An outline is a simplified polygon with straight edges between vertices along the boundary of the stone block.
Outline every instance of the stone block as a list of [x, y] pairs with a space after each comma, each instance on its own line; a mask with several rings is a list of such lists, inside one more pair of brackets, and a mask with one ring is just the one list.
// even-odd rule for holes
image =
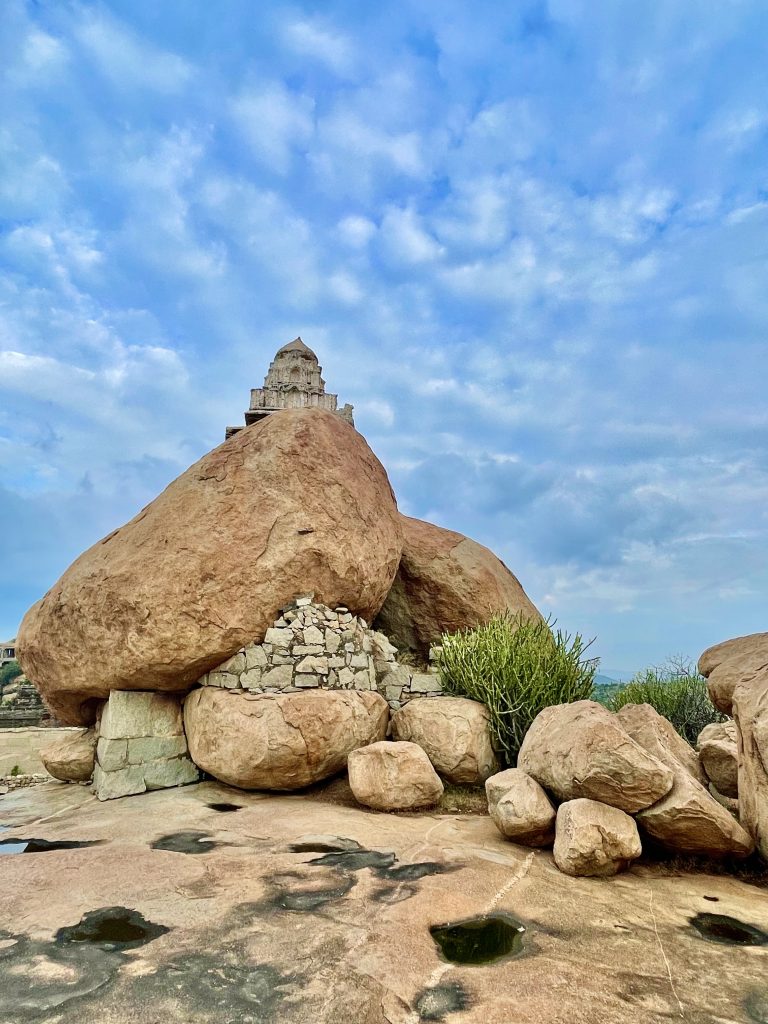
[[315, 625], [310, 625], [303, 630], [303, 634], [304, 644], [311, 645], [323, 645], [325, 641], [325, 634]]
[[103, 771], [109, 772], [121, 769], [128, 766], [127, 750], [129, 741], [125, 739], [110, 739], [102, 736], [98, 739], [96, 754], [98, 764]]
[[[329, 670], [328, 659], [323, 657], [304, 657], [296, 666], [296, 674], [310, 673], [314, 673], [326, 676]], [[297, 679], [297, 685], [299, 684]]]
[[289, 628], [285, 628], [281, 629], [272, 627], [267, 630], [265, 635], [264, 642], [268, 644], [272, 644], [278, 647], [288, 647], [292, 642], [294, 638], [293, 631]]
[[281, 650], [271, 655], [270, 662], [272, 665], [276, 666], [293, 665], [293, 659], [287, 651]]
[[349, 668], [345, 667], [340, 669], [338, 674], [339, 678], [339, 686], [342, 688], [347, 688], [351, 687], [354, 681], [354, 672]]
[[349, 660], [350, 667], [357, 670], [362, 669], [367, 669], [369, 663], [369, 659], [367, 655], [362, 653], [355, 653]]
[[109, 739], [124, 739], [155, 735], [177, 735], [183, 733], [180, 699], [172, 694], [132, 691], [112, 691], [102, 713], [100, 728], [100, 736]]
[[402, 694], [402, 686], [394, 684], [384, 686], [384, 691], [387, 701], [400, 701]]
[[372, 684], [367, 670], [360, 670], [355, 673], [354, 678], [353, 687], [358, 690], [364, 690], [375, 689], [375, 684]]
[[208, 673], [208, 685], [226, 688], [234, 688], [238, 686], [239, 676], [217, 670]]
[[239, 652], [217, 667], [217, 671], [232, 673], [238, 675], [246, 669], [246, 660], [244, 652]]
[[273, 668], [265, 672], [262, 677], [262, 686], [267, 687], [275, 687], [279, 689], [292, 684], [293, 678], [293, 670], [291, 665], [282, 665]]
[[412, 677], [410, 685], [410, 690], [412, 694], [423, 693], [437, 693], [442, 692], [442, 687], [438, 676], [431, 673], [415, 673]]
[[132, 766], [116, 771], [103, 771], [97, 764], [94, 771], [93, 790], [98, 799], [103, 801], [142, 793], [146, 791], [143, 767], [139, 765]]
[[311, 656], [318, 656], [323, 654], [325, 649], [322, 644], [296, 644], [293, 648], [292, 654], [296, 657]]
[[127, 740], [127, 757], [129, 765], [143, 764], [161, 758], [173, 758], [187, 753], [187, 745], [185, 737], [181, 736], [151, 737], [145, 737]]
[[262, 646], [258, 646], [254, 645], [247, 648], [245, 652], [246, 670], [250, 671], [256, 668], [265, 668], [267, 664], [267, 655]]
[[339, 649], [341, 642], [341, 638], [337, 633], [330, 629], [325, 630], [324, 645], [329, 654], [334, 655]]
[[319, 687], [321, 681], [319, 676], [312, 674], [299, 674], [297, 673], [295, 677], [295, 686], [303, 689]]
[[194, 763], [186, 756], [158, 759], [144, 765], [144, 781], [147, 790], [154, 790], [179, 786], [196, 782], [199, 778], [199, 771]]
[[244, 672], [240, 677], [240, 686], [244, 688], [256, 688], [262, 686], [262, 669], [259, 667], [254, 667]]

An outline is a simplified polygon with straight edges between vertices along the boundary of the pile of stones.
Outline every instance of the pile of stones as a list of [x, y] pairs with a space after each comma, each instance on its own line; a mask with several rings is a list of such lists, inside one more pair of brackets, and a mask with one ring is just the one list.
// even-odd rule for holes
[[436, 671], [419, 672], [396, 661], [397, 650], [383, 633], [371, 629], [363, 618], [353, 614], [345, 606], [329, 607], [314, 601], [314, 595], [299, 597], [284, 609], [265, 634], [263, 643], [248, 644], [198, 680], [199, 686], [211, 686], [257, 694], [295, 693], [316, 688], [367, 691], [379, 691], [394, 711], [415, 697], [436, 696], [443, 691]]

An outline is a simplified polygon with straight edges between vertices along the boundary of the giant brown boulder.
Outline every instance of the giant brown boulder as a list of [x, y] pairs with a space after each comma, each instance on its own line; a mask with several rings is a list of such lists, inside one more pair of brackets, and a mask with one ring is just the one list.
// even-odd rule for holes
[[768, 667], [738, 683], [733, 691], [733, 711], [738, 737], [738, 789], [740, 821], [755, 841], [763, 857], [768, 860]]
[[583, 700], [544, 708], [534, 720], [520, 748], [517, 765], [546, 789], [562, 800], [586, 798], [614, 806], [628, 813], [633, 813], [656, 802], [670, 790], [674, 778], [670, 769], [629, 736], [616, 716], [596, 702]]
[[430, 646], [438, 642], [442, 634], [485, 623], [495, 614], [505, 612], [538, 621], [541, 617], [517, 579], [501, 560], [485, 547], [461, 534], [412, 518], [401, 516], [404, 533], [403, 552], [396, 578], [376, 621], [376, 627], [388, 635], [398, 648], [426, 656]]
[[354, 749], [385, 739], [390, 709], [382, 696], [369, 691], [314, 690], [310, 692], [269, 695], [256, 695], [209, 687], [201, 687], [191, 692], [184, 702], [184, 722], [191, 759], [201, 768], [222, 782], [245, 789], [290, 790], [302, 788], [333, 775], [346, 767], [348, 756]]
[[310, 592], [325, 605], [343, 605], [370, 621], [378, 611], [394, 579], [402, 548], [402, 526], [387, 475], [361, 435], [335, 414], [315, 409], [279, 411], [244, 429], [195, 463], [135, 518], [81, 555], [46, 595], [25, 616], [18, 635], [19, 660], [59, 718], [70, 724], [88, 723], [93, 719], [96, 701], [115, 689], [185, 691], [203, 674], [247, 644], [261, 639], [282, 608], [298, 595]]
[[733, 692], [736, 685], [746, 678], [768, 667], [768, 632], [761, 632], [731, 639], [715, 645], [705, 650], [699, 659], [698, 666], [700, 673], [707, 677], [709, 694], [712, 701], [721, 712], [728, 715], [732, 713]]

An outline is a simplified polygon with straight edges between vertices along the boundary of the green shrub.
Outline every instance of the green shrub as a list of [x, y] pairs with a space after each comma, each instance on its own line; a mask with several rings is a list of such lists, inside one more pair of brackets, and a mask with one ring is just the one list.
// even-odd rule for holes
[[636, 674], [632, 680], [607, 699], [606, 706], [612, 711], [618, 711], [623, 705], [648, 703], [672, 723], [677, 732], [693, 746], [702, 729], [710, 723], [725, 721], [727, 717], [718, 712], [709, 698], [706, 681], [690, 663], [680, 658], [674, 658], [661, 667], [650, 668]]
[[505, 766], [514, 766], [523, 739], [534, 718], [545, 707], [591, 697], [597, 660], [582, 657], [592, 641], [585, 643], [578, 634], [572, 637], [560, 630], [553, 633], [549, 622], [528, 622], [519, 617], [499, 615], [483, 626], [442, 636], [442, 648], [437, 663], [445, 693], [478, 700], [488, 707], [494, 743]]
[[8, 662], [0, 668], [0, 692], [10, 682], [22, 674], [22, 669], [18, 662], [13, 660]]

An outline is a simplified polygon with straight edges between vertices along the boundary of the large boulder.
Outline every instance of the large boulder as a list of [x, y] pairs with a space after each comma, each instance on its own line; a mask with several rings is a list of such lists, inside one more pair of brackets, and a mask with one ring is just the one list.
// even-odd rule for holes
[[512, 768], [488, 778], [485, 784], [489, 814], [499, 830], [506, 838], [523, 845], [537, 847], [550, 845], [554, 839], [555, 827], [555, 811], [544, 789], [532, 778], [519, 768]]
[[630, 862], [642, 854], [641, 843], [637, 827], [632, 818], [620, 809], [589, 799], [576, 799], [561, 804], [557, 812], [555, 840], [553, 850], [555, 863], [562, 872], [574, 876], [607, 876], [614, 875], [629, 866]]
[[426, 656], [430, 646], [438, 642], [442, 634], [485, 623], [495, 614], [507, 611], [514, 615], [520, 614], [527, 619], [537, 620], [541, 617], [514, 575], [490, 550], [461, 534], [412, 518], [401, 516], [404, 534], [403, 552], [396, 578], [376, 621], [376, 627], [388, 635], [399, 649], [407, 650]]
[[670, 790], [674, 778], [670, 769], [629, 736], [617, 718], [597, 702], [587, 700], [544, 708], [534, 720], [519, 751], [517, 765], [562, 801], [585, 798], [599, 801], [633, 813], [654, 803]]
[[699, 672], [707, 678], [710, 697], [715, 706], [723, 713], [730, 715], [732, 711], [733, 692], [736, 685], [746, 678], [768, 667], [768, 632], [761, 632], [731, 639], [715, 645], [705, 650], [699, 659], [698, 666]]
[[395, 740], [416, 743], [424, 750], [438, 773], [450, 783], [480, 783], [498, 771], [498, 763], [492, 746], [488, 711], [482, 703], [459, 697], [433, 697], [412, 700], [402, 709], [394, 713], [391, 720], [392, 735]]
[[40, 750], [40, 757], [47, 772], [56, 779], [67, 782], [88, 782], [94, 773], [96, 742], [96, 734], [94, 728], [73, 730], [70, 734], [58, 739]]
[[193, 465], [135, 518], [81, 555], [47, 594], [25, 616], [18, 635], [19, 659], [61, 721], [86, 725], [93, 719], [96, 703], [114, 689], [185, 691], [201, 676], [247, 644], [260, 641], [282, 607], [299, 594], [314, 592], [316, 600], [332, 607], [342, 605], [370, 621], [378, 611], [394, 579], [402, 548], [402, 526], [387, 475], [361, 435], [335, 414], [314, 409], [280, 411], [239, 432]]
[[734, 798], [738, 797], [738, 739], [736, 725], [732, 719], [724, 722], [712, 723], [704, 727], [697, 740], [700, 761], [706, 776], [720, 794], [726, 797]]
[[378, 693], [366, 691], [317, 690], [293, 694], [255, 695], [203, 686], [189, 694], [184, 703], [184, 721], [191, 759], [201, 768], [222, 782], [245, 789], [290, 790], [302, 788], [331, 776], [345, 768], [349, 754], [357, 748], [383, 739], [386, 734], [389, 712], [387, 703]]
[[706, 782], [697, 760], [691, 761], [692, 748], [680, 737], [673, 739], [674, 728], [648, 704], [625, 706], [617, 716], [628, 733], [653, 756], [664, 763], [673, 774], [673, 786], [661, 800], [637, 813], [637, 820], [643, 830], [667, 848], [686, 853], [715, 857], [748, 855], [754, 847], [750, 838], [729, 812], [714, 799], [702, 782]]
[[348, 757], [348, 770], [350, 787], [355, 798], [360, 804], [380, 810], [403, 810], [431, 806], [438, 802], [443, 792], [443, 785], [422, 748], [416, 744], [402, 741], [383, 741], [354, 750]]
[[763, 857], [768, 859], [768, 668], [753, 674], [736, 686], [733, 692], [733, 713], [739, 739], [738, 788], [740, 821], [754, 839]]

